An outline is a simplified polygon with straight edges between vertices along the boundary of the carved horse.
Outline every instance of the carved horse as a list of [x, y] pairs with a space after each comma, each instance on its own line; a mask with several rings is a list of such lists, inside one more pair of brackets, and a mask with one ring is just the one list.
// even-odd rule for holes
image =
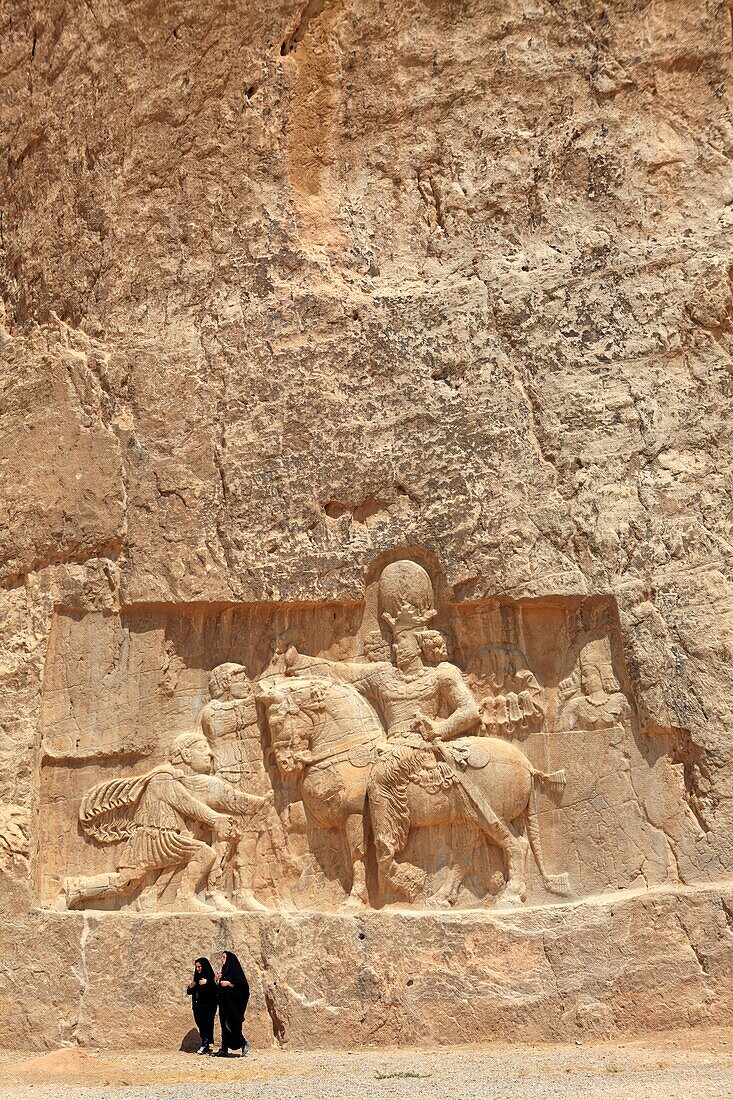
[[264, 678], [257, 683], [256, 694], [265, 703], [276, 764], [283, 775], [301, 775], [301, 792], [306, 814], [311, 823], [323, 829], [344, 830], [352, 869], [352, 882], [346, 907], [360, 907], [367, 904], [365, 815], [368, 783], [378, 744], [386, 738], [383, 727], [372, 705], [350, 686], [339, 682], [298, 676]]
[[[453, 846], [453, 867], [437, 898], [454, 905], [471, 862], [478, 833], [499, 847], [504, 857], [506, 885], [502, 897], [502, 904], [518, 904], [526, 900], [528, 859], [530, 848], [547, 891], [565, 896], [570, 892], [567, 874], [553, 875], [546, 872], [540, 841], [535, 792], [538, 785], [557, 795], [562, 793], [567, 779], [564, 770], [548, 774], [536, 770], [520, 748], [498, 737], [468, 736], [449, 742], [434, 741], [437, 766], [420, 769], [408, 776], [400, 766], [399, 747], [395, 746], [394, 767], [390, 766], [391, 744], [380, 759], [381, 783], [369, 786], [371, 818], [376, 842], [381, 889], [390, 884], [411, 897], [396, 864], [396, 857], [405, 846], [410, 828], [449, 826], [462, 842]], [[483, 803], [499, 818], [495, 830], [487, 833], [482, 827], [480, 809]]]
[[[569, 893], [567, 875], [549, 875], [544, 868], [534, 794], [538, 784], [557, 794], [565, 787], [565, 772], [546, 774], [535, 770], [525, 755], [513, 744], [494, 737], [465, 737], [451, 743], [436, 743], [437, 755], [450, 762], [442, 783], [398, 782], [395, 794], [403, 800], [406, 825], [396, 842], [389, 820], [395, 809], [388, 800], [371, 800], [370, 811], [376, 840], [382, 890], [389, 882], [400, 883], [395, 860], [405, 845], [409, 829], [449, 824], [472, 838], [469, 851], [464, 843], [455, 846], [451, 873], [439, 899], [454, 905], [467, 872], [478, 826], [471, 809], [472, 796], [487, 803], [507, 829], [489, 838], [502, 849], [506, 866], [505, 903], [518, 903], [526, 899], [526, 872], [530, 847], [547, 890], [557, 894]], [[364, 818], [372, 768], [381, 744], [385, 759], [391, 753], [380, 720], [371, 705], [350, 685], [308, 677], [278, 677], [260, 682], [257, 695], [266, 703], [275, 758], [282, 774], [302, 774], [301, 787], [305, 809], [311, 820], [322, 828], [344, 829], [354, 873], [347, 906], [367, 904]], [[458, 759], [465, 765], [463, 783], [449, 781], [450, 771], [459, 769]]]

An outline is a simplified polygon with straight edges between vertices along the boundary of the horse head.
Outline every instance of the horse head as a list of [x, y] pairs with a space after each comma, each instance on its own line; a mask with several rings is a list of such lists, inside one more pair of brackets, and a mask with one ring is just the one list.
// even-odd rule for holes
[[307, 754], [310, 748], [315, 717], [324, 709], [324, 689], [319, 685], [300, 682], [294, 679], [287, 682], [268, 685], [259, 692], [259, 696], [266, 705], [273, 749], [278, 769], [284, 774], [296, 774], [302, 772], [307, 763]]

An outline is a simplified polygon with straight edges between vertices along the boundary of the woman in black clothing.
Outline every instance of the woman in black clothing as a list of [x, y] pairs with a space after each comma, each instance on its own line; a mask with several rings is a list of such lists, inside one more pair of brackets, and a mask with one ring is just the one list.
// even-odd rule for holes
[[194, 1018], [201, 1037], [201, 1045], [197, 1053], [200, 1055], [208, 1053], [213, 1042], [214, 1024], [216, 1014], [218, 997], [218, 988], [215, 975], [211, 964], [207, 958], [203, 957], [196, 959], [192, 981], [188, 984], [187, 993], [192, 999], [192, 1006]]
[[250, 1047], [242, 1032], [243, 1021], [249, 998], [249, 988], [247, 980], [237, 956], [228, 950], [221, 955], [222, 969], [217, 979], [219, 994], [219, 1015], [222, 1035], [221, 1040], [221, 1048], [214, 1056], [227, 1057], [230, 1050], [242, 1049], [242, 1056], [246, 1055]]

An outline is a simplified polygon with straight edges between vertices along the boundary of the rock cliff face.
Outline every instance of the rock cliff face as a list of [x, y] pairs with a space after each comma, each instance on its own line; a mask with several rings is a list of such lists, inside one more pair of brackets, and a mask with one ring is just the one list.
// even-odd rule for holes
[[[731, 900], [722, 884], [733, 872], [733, 507], [731, 493], [733, 370], [731, 8], [718, 0], [492, 0], [488, 2], [325, 0], [260, 4], [94, 0], [78, 5], [10, 0], [3, 11], [0, 104], [2, 123], [0, 510], [0, 894], [6, 911], [0, 1005], [40, 1045], [64, 1039], [148, 1042], [152, 1031], [102, 1010], [105, 960], [113, 959], [123, 1004], [150, 1003], [150, 977], [163, 958], [184, 971], [206, 945], [238, 947], [253, 979], [253, 1025], [260, 1040], [318, 1045], [522, 1034], [542, 1037], [722, 1018], [731, 1009]], [[117, 772], [140, 773], [161, 759], [164, 723], [185, 729], [205, 701], [206, 674], [218, 661], [243, 659], [263, 672], [275, 643], [316, 604], [313, 623], [285, 639], [338, 658], [365, 656], [361, 609], [376, 563], [408, 557], [432, 566], [443, 630], [467, 683], [481, 644], [519, 647], [542, 694], [543, 727], [522, 744], [535, 767], [590, 763], [625, 774], [623, 784], [582, 792], [591, 813], [548, 842], [551, 853], [572, 852], [577, 896], [568, 908], [537, 907], [520, 914], [367, 914], [364, 940], [354, 917], [280, 913], [231, 917], [47, 912], [63, 874], [61, 833], [75, 831], [80, 795], [103, 775], [94, 761], [113, 743]], [[604, 640], [623, 720], [596, 723], [588, 718], [582, 653]], [[161, 1034], [188, 1009], [167, 973]], [[446, 1007], [474, 999], [464, 1034]], [[224, 604], [245, 626], [219, 634]], [[39, 994], [55, 974], [47, 1016], [37, 1016]], [[549, 830], [566, 819], [546, 806], [541, 818]], [[622, 889], [619, 903], [581, 897]], [[574, 691], [581, 704], [564, 713], [561, 701]], [[584, 822], [593, 820], [592, 844], [583, 848]], [[584, 611], [603, 606], [603, 629]], [[321, 951], [341, 959], [329, 975]]]

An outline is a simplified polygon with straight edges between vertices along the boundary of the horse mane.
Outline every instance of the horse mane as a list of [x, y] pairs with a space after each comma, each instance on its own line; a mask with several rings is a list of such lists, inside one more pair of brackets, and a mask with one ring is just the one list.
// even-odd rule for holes
[[[335, 678], [294, 676], [278, 679], [269, 692], [268, 717], [271, 742], [279, 768], [286, 772], [298, 770], [301, 765], [291, 759], [292, 755], [305, 750], [319, 751], [335, 741], [351, 740], [355, 743], [362, 739], [372, 742], [384, 739], [383, 727], [373, 706], [353, 685]], [[324, 728], [328, 731], [326, 739], [320, 742], [318, 748], [313, 747]]]
[[295, 688], [304, 686], [301, 680], [300, 684], [294, 677], [290, 682], [278, 686], [278, 693], [280, 697], [268, 709], [268, 722], [270, 729], [272, 746], [276, 754], [284, 752], [295, 752], [307, 749], [309, 740], [301, 735], [296, 735], [293, 729], [293, 722], [288, 720], [296, 716], [306, 715], [312, 726], [313, 720], [312, 716], [296, 697], [296, 692], [292, 690], [282, 692], [282, 688], [290, 687]]

